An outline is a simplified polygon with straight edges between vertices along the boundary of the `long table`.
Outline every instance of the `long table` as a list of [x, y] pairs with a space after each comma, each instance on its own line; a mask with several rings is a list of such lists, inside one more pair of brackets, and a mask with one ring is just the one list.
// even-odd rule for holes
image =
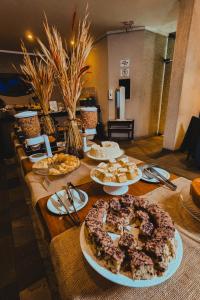
[[[133, 195], [141, 196], [143, 195], [153, 202], [162, 204], [164, 209], [168, 211], [176, 223], [177, 229], [181, 232], [184, 248], [183, 262], [173, 277], [161, 285], [149, 288], [133, 289], [114, 284], [106, 280], [91, 269], [84, 259], [80, 247], [79, 236], [80, 232], [80, 228], [73, 225], [66, 215], [62, 217], [51, 214], [47, 209], [47, 203], [49, 196], [39, 198], [35, 207], [49, 243], [51, 258], [58, 283], [61, 299], [65, 300], [69, 299], [76, 300], [91, 300], [95, 299], [102, 300], [106, 299], [113, 300], [125, 300], [129, 299], [146, 300], [153, 299], [172, 300], [198, 300], [200, 296], [199, 273], [200, 247], [200, 224], [191, 217], [180, 205], [179, 192], [186, 186], [189, 193], [190, 181], [184, 178], [179, 178], [171, 173], [170, 179], [175, 181], [178, 186], [178, 191], [174, 193], [161, 185], [148, 183], [141, 181], [129, 186], [129, 193]], [[106, 201], [112, 196], [105, 194], [101, 186], [93, 182], [88, 182], [79, 187], [87, 192], [89, 197], [88, 204], [79, 212], [79, 216], [82, 222], [90, 208], [96, 200], [103, 197]], [[26, 177], [31, 172], [31, 165], [25, 157], [21, 162], [21, 167]]]
[[[50, 196], [42, 197], [38, 200], [36, 205], [36, 209], [40, 218], [40, 220], [44, 228], [45, 236], [49, 241], [66, 230], [74, 226], [74, 224], [70, 221], [68, 216], [64, 216], [60, 217], [53, 214], [47, 209], [47, 202]], [[99, 199], [103, 197], [105, 200], [109, 200], [112, 196], [109, 195], [104, 192], [101, 185], [100, 185], [92, 181], [79, 186], [79, 188], [86, 192], [88, 194], [89, 200], [86, 206], [81, 210], [78, 213], [81, 222], [83, 222], [88, 212], [94, 203]], [[140, 181], [130, 186], [129, 187], [129, 193], [136, 196], [141, 196], [157, 188], [163, 184], [150, 184], [143, 181]], [[32, 171], [32, 164], [28, 158], [24, 158], [21, 163], [23, 171], [25, 176]], [[172, 180], [178, 177], [175, 175], [171, 174], [170, 180]], [[94, 166], [98, 164], [98, 162], [91, 162], [91, 165]], [[138, 163], [141, 164], [141, 162]]]

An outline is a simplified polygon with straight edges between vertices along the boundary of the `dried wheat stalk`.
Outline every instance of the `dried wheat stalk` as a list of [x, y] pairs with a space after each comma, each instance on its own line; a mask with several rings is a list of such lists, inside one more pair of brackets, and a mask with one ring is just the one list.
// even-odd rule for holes
[[22, 42], [21, 46], [23, 54], [23, 64], [21, 65], [20, 66], [22, 73], [26, 76], [27, 80], [31, 85], [34, 91], [40, 102], [41, 107], [44, 115], [44, 125], [46, 129], [49, 134], [53, 134], [55, 131], [54, 125], [49, 115], [49, 101], [51, 97], [53, 88], [53, 78], [54, 74], [53, 72], [53, 68], [51, 64], [45, 64], [40, 57], [35, 56], [35, 60], [31, 60], [26, 48]]
[[42, 41], [38, 39], [41, 49], [40, 57], [48, 64], [46, 65], [51, 64], [53, 68], [59, 84], [61, 88], [63, 96], [64, 103], [69, 116], [70, 123], [69, 126], [68, 142], [71, 146], [73, 144], [76, 148], [80, 148], [82, 144], [80, 134], [78, 130], [77, 125], [75, 121], [76, 117], [76, 108], [77, 102], [81, 94], [82, 89], [84, 82], [83, 76], [87, 71], [90, 67], [86, 64], [86, 60], [89, 54], [92, 47], [93, 41], [89, 31], [90, 29], [90, 23], [88, 20], [88, 12], [86, 7], [86, 12], [83, 20], [79, 21], [77, 32], [74, 36], [75, 42], [74, 46], [69, 50], [67, 46], [67, 43], [62, 40], [61, 36], [55, 27], [50, 28], [48, 24], [47, 17], [44, 23], [44, 26], [48, 42], [48, 47], [46, 47]]

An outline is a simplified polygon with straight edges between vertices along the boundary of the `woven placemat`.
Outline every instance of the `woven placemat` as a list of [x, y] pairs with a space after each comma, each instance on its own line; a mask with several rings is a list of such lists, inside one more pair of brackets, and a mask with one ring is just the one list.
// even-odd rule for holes
[[[191, 184], [188, 180], [183, 178], [175, 179], [175, 182], [178, 186], [177, 192], [172, 192], [162, 187], [157, 189], [152, 192], [145, 195], [150, 201], [158, 202], [176, 218], [178, 225], [186, 234], [181, 234], [184, 248], [184, 253], [181, 265], [173, 277], [161, 285], [148, 288], [129, 288], [114, 284], [97, 274], [88, 264], [83, 257], [80, 247], [79, 234], [81, 229], [77, 228], [72, 228], [61, 234], [53, 239], [50, 247], [51, 255], [55, 271], [58, 281], [60, 293], [63, 300], [70, 299], [98, 299], [123, 300], [127, 299], [146, 300], [152, 299], [161, 300], [195, 300], [200, 299], [200, 273], [199, 269], [200, 255], [200, 245], [197, 241], [200, 230], [199, 224], [193, 223], [191, 217], [184, 213], [183, 208], [180, 213], [178, 206], [178, 194], [182, 189], [182, 187]], [[195, 238], [190, 238], [190, 234]], [[192, 232], [190, 231], [192, 227]]]
[[100, 299], [104, 300], [107, 299], [114, 299], [118, 300], [127, 299], [147, 300], [152, 299], [180, 300], [199, 299], [200, 293], [200, 274], [199, 270], [200, 252], [200, 245], [187, 237], [183, 235], [182, 236], [184, 248], [184, 255], [181, 265], [173, 277], [161, 285], [149, 288], [129, 288], [114, 284], [97, 274], [88, 264], [85, 260], [80, 249], [79, 234], [79, 228], [73, 228], [58, 236], [51, 242], [51, 255], [56, 276], [58, 281], [60, 293], [62, 299]]

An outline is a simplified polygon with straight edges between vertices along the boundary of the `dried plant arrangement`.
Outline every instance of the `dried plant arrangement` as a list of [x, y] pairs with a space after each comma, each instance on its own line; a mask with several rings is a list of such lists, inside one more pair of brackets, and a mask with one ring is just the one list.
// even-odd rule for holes
[[76, 118], [76, 108], [84, 83], [84, 74], [88, 71], [89, 67], [86, 63], [87, 58], [91, 50], [93, 43], [93, 39], [90, 34], [90, 23], [88, 19], [88, 11], [86, 7], [85, 17], [79, 21], [76, 32], [74, 34], [74, 43], [72, 47], [67, 47], [67, 43], [62, 38], [58, 30], [54, 27], [50, 28], [48, 24], [47, 17], [44, 23], [44, 27], [48, 42], [48, 47], [40, 40], [38, 40], [41, 48], [40, 56], [47, 64], [51, 64], [53, 68], [59, 85], [61, 89], [65, 106], [68, 113], [68, 130], [66, 136], [66, 150], [67, 152], [78, 156], [82, 149], [82, 141]]
[[55, 128], [54, 123], [49, 113], [50, 112], [49, 107], [49, 101], [51, 97], [53, 88], [54, 77], [53, 68], [51, 64], [44, 63], [40, 56], [35, 55], [34, 59], [31, 59], [24, 44], [22, 42], [21, 46], [23, 54], [23, 62], [20, 66], [22, 73], [26, 76], [26, 80], [30, 83], [36, 96], [38, 97], [42, 111], [43, 115], [41, 118], [41, 122], [43, 126], [44, 133], [48, 135], [55, 135]]

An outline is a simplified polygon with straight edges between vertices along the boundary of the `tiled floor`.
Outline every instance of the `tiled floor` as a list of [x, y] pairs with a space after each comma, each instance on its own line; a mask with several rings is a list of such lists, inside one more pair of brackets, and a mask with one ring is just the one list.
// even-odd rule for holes
[[[16, 164], [7, 165], [1, 162], [0, 165], [0, 300], [14, 300], [18, 299], [25, 300], [48, 300], [53, 299], [58, 300], [58, 296], [55, 296], [56, 292], [50, 295], [50, 291], [47, 282], [47, 272], [49, 279], [50, 268], [48, 259], [42, 259], [39, 252], [34, 232], [29, 209], [23, 193], [23, 187], [18, 177]], [[120, 146], [125, 149], [126, 154], [148, 162], [154, 162], [174, 173], [184, 176], [190, 179], [200, 176], [200, 171], [196, 168], [192, 162], [186, 161], [186, 154], [180, 153], [171, 153], [162, 151], [162, 137], [154, 137], [129, 143], [123, 141]]]

